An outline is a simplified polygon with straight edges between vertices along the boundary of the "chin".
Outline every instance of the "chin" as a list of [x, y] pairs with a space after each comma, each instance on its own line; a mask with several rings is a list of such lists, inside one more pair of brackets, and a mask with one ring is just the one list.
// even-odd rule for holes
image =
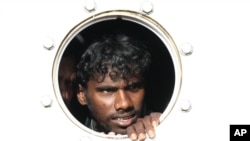
[[123, 135], [127, 134], [127, 133], [126, 129], [115, 129], [112, 131], [116, 133], [114, 134], [119, 134]]

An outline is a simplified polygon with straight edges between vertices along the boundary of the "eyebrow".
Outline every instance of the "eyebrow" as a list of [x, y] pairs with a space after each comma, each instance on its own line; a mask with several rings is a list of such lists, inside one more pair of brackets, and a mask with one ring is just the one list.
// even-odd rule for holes
[[144, 87], [144, 83], [142, 81], [138, 81], [127, 85], [125, 88], [126, 89], [130, 88], [130, 87], [143, 88]]
[[[108, 86], [103, 85], [105, 86], [100, 86], [96, 87], [97, 92], [98, 91], [109, 90], [114, 91], [118, 90], [118, 87], [116, 86], [110, 86], [106, 85]], [[129, 84], [123, 88], [125, 89], [125, 90], [130, 88], [131, 87], [143, 88], [144, 87], [144, 83], [141, 81], [137, 81], [139, 82], [134, 82], [130, 84]]]
[[98, 86], [100, 87], [96, 87], [96, 91], [102, 91], [106, 90], [113, 91], [117, 91], [118, 89], [118, 87], [114, 86]]

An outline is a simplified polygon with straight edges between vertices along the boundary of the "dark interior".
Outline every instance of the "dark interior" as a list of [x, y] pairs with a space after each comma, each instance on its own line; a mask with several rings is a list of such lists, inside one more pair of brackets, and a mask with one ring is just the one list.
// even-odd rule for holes
[[[120, 19], [116, 19], [112, 20], [108, 20], [97, 23], [85, 28], [84, 30], [79, 33], [84, 40], [84, 42], [79, 42], [79, 38], [78, 40], [75, 36], [65, 50], [64, 54], [69, 53], [74, 53], [75, 56], [78, 57], [86, 50], [88, 46], [92, 41], [95, 38], [103, 34], [116, 31], [126, 33], [124, 34], [130, 35], [140, 40], [145, 43], [149, 48], [150, 46], [150, 50], [152, 57], [152, 65], [150, 69], [150, 74], [147, 79], [148, 84], [146, 88], [147, 93], [146, 94], [146, 104], [149, 109], [154, 112], [164, 112], [172, 96], [173, 91], [175, 82], [175, 69], [173, 64], [173, 60], [167, 48], [158, 36], [148, 29], [141, 25], [134, 22], [129, 21]], [[76, 104], [72, 110], [79, 108]], [[78, 114], [74, 114], [75, 115], [78, 119]]]

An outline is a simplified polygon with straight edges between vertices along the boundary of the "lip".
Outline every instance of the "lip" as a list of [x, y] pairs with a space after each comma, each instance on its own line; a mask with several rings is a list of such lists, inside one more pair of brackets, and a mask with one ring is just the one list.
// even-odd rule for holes
[[129, 114], [131, 115], [126, 115], [114, 117], [112, 120], [114, 123], [121, 127], [127, 127], [132, 124], [133, 124], [136, 119], [137, 115], [136, 117], [136, 114]]

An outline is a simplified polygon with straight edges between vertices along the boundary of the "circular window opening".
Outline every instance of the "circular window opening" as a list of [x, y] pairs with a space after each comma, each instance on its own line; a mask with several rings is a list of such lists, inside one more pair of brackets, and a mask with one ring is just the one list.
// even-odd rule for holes
[[76, 67], [79, 62], [81, 57], [94, 41], [102, 36], [114, 33], [121, 33], [137, 40], [144, 44], [151, 55], [151, 63], [145, 79], [146, 81], [144, 98], [143, 102], [146, 108], [147, 113], [154, 112], [162, 112], [160, 119], [161, 123], [171, 111], [177, 99], [180, 90], [181, 82], [181, 63], [177, 49], [175, 44], [171, 37], [166, 30], [155, 21], [149, 17], [132, 11], [108, 11], [96, 15], [85, 20], [73, 28], [66, 36], [58, 49], [53, 68], [53, 83], [56, 96], [61, 107], [71, 121], [85, 131], [95, 135], [103, 137], [103, 135], [89, 128], [88, 122], [90, 113], [86, 105], [84, 107], [78, 96], [80, 90], [77, 82]]

